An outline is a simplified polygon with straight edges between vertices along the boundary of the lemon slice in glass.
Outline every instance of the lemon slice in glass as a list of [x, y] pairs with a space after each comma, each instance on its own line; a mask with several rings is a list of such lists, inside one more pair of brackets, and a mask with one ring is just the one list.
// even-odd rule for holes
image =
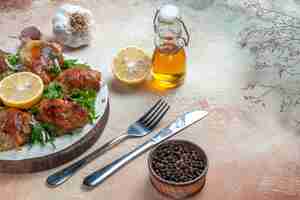
[[115, 77], [122, 82], [129, 84], [136, 84], [141, 82], [145, 80], [150, 72], [151, 60], [150, 58], [143, 50], [136, 47], [127, 47], [129, 48], [122, 49], [116, 56], [113, 61], [112, 71]]
[[6, 106], [24, 109], [27, 109], [31, 107], [39, 101], [42, 95], [44, 87], [42, 79], [37, 75], [30, 72], [20, 72], [11, 75], [3, 79], [0, 83], [0, 97], [3, 102]]

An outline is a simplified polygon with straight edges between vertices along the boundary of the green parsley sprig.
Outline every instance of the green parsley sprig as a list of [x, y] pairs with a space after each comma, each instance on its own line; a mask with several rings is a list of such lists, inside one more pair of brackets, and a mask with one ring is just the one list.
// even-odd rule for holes
[[32, 107], [28, 110], [32, 115], [37, 115], [39, 112], [39, 110], [37, 106], [34, 106]]
[[78, 59], [64, 59], [64, 63], [62, 67], [62, 69], [69, 69], [74, 67], [85, 68], [90, 68], [90, 66], [86, 64], [83, 64], [78, 61]]
[[49, 99], [59, 99], [63, 98], [63, 89], [61, 85], [59, 83], [55, 82], [51, 82], [48, 86], [44, 91], [43, 93], [43, 97]]
[[10, 70], [14, 71], [18, 71], [19, 69], [20, 62], [20, 58], [19, 54], [11, 54], [7, 55], [6, 59], [8, 63], [7, 62], [9, 69], [10, 67]]
[[51, 51], [49, 53], [49, 57], [52, 61], [53, 64], [51, 66], [49, 70], [50, 73], [56, 76], [58, 76], [62, 70], [58, 60], [58, 55], [57, 55]]
[[71, 99], [76, 102], [83, 107], [88, 111], [90, 121], [93, 122], [97, 119], [96, 111], [95, 110], [95, 106], [97, 94], [95, 90], [74, 90], [70, 96]]
[[15, 65], [19, 64], [20, 60], [20, 59], [18, 54], [9, 54], [7, 57], [7, 59], [10, 64], [15, 66]]
[[49, 72], [55, 76], [58, 76], [62, 71], [58, 63], [56, 62], [58, 61], [53, 62], [53, 65], [50, 67]]
[[29, 143], [32, 145], [30, 146], [37, 144], [44, 146], [48, 143], [50, 143], [55, 149], [54, 139], [55, 141], [55, 127], [52, 125], [48, 123], [35, 122], [33, 123], [32, 124], [32, 129], [30, 138]]
[[71, 68], [76, 65], [79, 64], [77, 59], [64, 59], [64, 62], [62, 67], [64, 68], [62, 69], [67, 69]]

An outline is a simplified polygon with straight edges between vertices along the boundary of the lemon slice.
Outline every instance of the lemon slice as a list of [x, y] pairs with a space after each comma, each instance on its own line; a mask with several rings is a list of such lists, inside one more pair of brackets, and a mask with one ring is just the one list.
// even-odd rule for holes
[[141, 49], [134, 47], [127, 47], [129, 48], [122, 49], [116, 56], [113, 61], [113, 64], [112, 71], [115, 77], [122, 82], [129, 84], [134, 84], [139, 83], [143, 81], [147, 78], [148, 75], [150, 70], [151, 60], [149, 56]]
[[3, 79], [0, 83], [0, 97], [3, 102], [6, 106], [19, 108], [23, 109], [27, 109], [31, 107], [39, 101], [42, 95], [44, 87], [42, 79], [37, 75], [30, 72], [20, 72], [11, 75]]

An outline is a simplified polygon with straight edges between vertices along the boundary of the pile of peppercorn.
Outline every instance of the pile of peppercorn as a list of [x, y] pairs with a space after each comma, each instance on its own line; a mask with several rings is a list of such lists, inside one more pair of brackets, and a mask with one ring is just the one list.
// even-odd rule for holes
[[197, 148], [197, 146], [192, 145], [188, 143], [172, 142], [168, 142], [159, 146], [151, 155], [152, 159], [151, 166], [155, 173], [163, 179], [169, 181], [179, 183], [191, 181], [195, 179], [200, 176], [205, 169], [207, 163], [204, 157]]

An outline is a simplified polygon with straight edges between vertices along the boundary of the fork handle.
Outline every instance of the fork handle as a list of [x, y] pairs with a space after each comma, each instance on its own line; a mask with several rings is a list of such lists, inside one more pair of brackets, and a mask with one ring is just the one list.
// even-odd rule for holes
[[128, 138], [128, 134], [123, 134], [113, 139], [108, 142], [83, 158], [76, 162], [53, 174], [48, 177], [46, 183], [50, 186], [55, 187], [60, 185], [65, 182], [77, 172], [89, 163], [105, 153], [107, 151], [124, 140]]
[[150, 140], [141, 145], [134, 150], [128, 153], [116, 160], [102, 168], [101, 169], [94, 172], [88, 176], [84, 179], [83, 184], [84, 185], [91, 189], [103, 182], [106, 179], [115, 173], [124, 166], [132, 160], [134, 159], [152, 147], [156, 144], [153, 140]]

